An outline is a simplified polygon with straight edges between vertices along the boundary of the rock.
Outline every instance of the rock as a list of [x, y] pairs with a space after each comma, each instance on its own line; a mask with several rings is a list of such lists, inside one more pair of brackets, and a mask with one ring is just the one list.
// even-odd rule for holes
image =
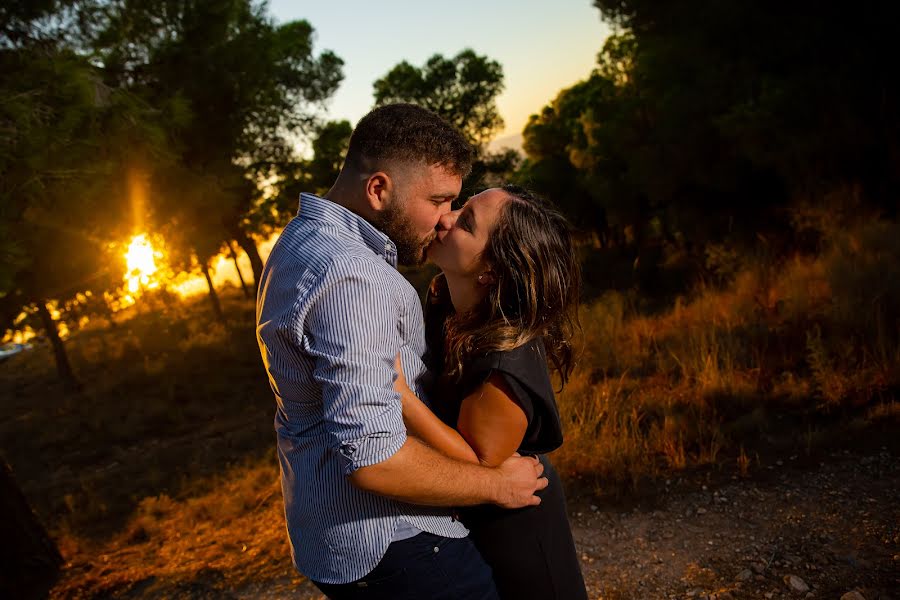
[[774, 593], [772, 592], [768, 592], [764, 594], [764, 595], [767, 600], [771, 600], [774, 596]]
[[794, 575], [786, 575], [783, 579], [786, 585], [795, 593], [807, 593], [810, 589], [807, 583], [799, 577]]
[[847, 593], [846, 593], [841, 596], [840, 600], [866, 600], [862, 594], [857, 591], [852, 591]]
[[700, 515], [705, 514], [707, 512], [705, 508], [699, 507], [696, 510], [696, 514]]
[[744, 569], [737, 575], [736, 579], [739, 581], [747, 581], [751, 579], [754, 573], [749, 569]]
[[755, 573], [760, 574], [764, 573], [766, 569], [765, 565], [761, 563], [754, 563], [750, 566]]

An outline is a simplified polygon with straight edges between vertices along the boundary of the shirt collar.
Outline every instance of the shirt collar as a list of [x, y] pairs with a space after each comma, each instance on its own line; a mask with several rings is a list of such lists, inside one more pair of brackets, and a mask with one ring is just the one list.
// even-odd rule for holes
[[303, 219], [323, 221], [338, 226], [346, 233], [355, 239], [361, 241], [375, 253], [383, 258], [393, 267], [397, 268], [397, 250], [395, 245], [389, 237], [363, 218], [337, 203], [310, 193], [301, 193], [297, 216]]

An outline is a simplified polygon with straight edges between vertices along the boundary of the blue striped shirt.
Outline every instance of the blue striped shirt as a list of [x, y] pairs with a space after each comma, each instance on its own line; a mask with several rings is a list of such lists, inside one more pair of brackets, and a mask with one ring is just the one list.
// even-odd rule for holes
[[260, 282], [257, 304], [257, 339], [277, 405], [275, 425], [287, 524], [294, 566], [311, 580], [327, 583], [348, 583], [361, 578], [377, 565], [403, 521], [419, 529], [447, 537], [464, 537], [468, 531], [445, 509], [410, 505], [363, 491], [351, 484], [347, 476], [359, 468], [387, 460], [407, 440], [399, 395], [393, 390], [395, 357], [399, 351], [410, 387], [423, 399], [431, 377], [422, 360], [425, 349], [423, 315], [417, 292], [396, 270], [396, 248], [387, 236], [359, 216], [332, 201], [302, 193], [298, 215], [284, 229], [267, 260]]

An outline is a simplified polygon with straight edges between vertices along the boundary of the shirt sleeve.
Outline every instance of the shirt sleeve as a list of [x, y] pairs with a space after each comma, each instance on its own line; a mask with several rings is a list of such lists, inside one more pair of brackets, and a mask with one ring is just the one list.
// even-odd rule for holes
[[314, 359], [313, 378], [321, 387], [325, 426], [334, 439], [337, 453], [344, 462], [344, 471], [347, 476], [360, 468], [384, 461], [394, 454], [406, 440], [400, 397], [393, 387], [396, 374], [394, 363], [401, 343], [398, 321], [401, 308], [399, 292], [378, 266], [364, 259], [334, 261], [311, 291], [312, 299], [302, 332], [304, 348]]

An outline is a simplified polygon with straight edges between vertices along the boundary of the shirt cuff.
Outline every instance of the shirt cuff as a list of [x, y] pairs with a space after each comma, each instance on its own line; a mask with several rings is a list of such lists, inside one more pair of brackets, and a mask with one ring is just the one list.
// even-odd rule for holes
[[338, 452], [345, 461], [344, 470], [344, 475], [350, 475], [360, 468], [383, 462], [395, 454], [405, 442], [407, 438], [407, 431], [403, 430], [395, 433], [381, 432], [342, 442], [338, 448]]

